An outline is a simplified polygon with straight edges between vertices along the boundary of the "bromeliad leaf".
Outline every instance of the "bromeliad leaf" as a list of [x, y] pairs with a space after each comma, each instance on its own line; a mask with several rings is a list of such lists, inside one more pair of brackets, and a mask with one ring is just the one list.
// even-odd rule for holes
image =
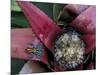
[[53, 19], [56, 21], [58, 21], [58, 18], [63, 9], [65, 5], [63, 4], [55, 4], [57, 3], [53, 4]]
[[11, 75], [16, 74], [20, 73], [19, 72], [26, 62], [27, 61], [19, 59], [11, 58]]
[[47, 15], [52, 19], [53, 19], [53, 4], [51, 3], [47, 3], [41, 2], [43, 3], [39, 2], [31, 2], [38, 7], [40, 9]]
[[29, 25], [27, 20], [23, 14], [24, 13], [18, 12], [11, 12], [11, 27], [13, 28], [18, 27], [16, 28], [21, 28], [30, 27], [27, 25]]
[[16, 4], [16, 0], [11, 0], [11, 11], [21, 12], [21, 10], [17, 3]]

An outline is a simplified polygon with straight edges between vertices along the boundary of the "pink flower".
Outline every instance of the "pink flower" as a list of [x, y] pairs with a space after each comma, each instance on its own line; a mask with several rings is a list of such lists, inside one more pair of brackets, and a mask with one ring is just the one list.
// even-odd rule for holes
[[[55, 43], [56, 38], [57, 40], [58, 35], [67, 30], [61, 29], [55, 22], [50, 19], [47, 15], [34, 5], [32, 3], [23, 1], [18, 1], [19, 6], [21, 7], [23, 12], [28, 20], [32, 28], [32, 30], [34, 34], [30, 31], [30, 29], [26, 30], [28, 29], [23, 30], [19, 30], [17, 31], [22, 31], [24, 32], [22, 34], [20, 33], [16, 33], [15, 35], [14, 29], [12, 32], [12, 37], [16, 36], [18, 37], [17, 35], [21, 36], [23, 41], [22, 44], [25, 46], [21, 46], [19, 47], [24, 50], [20, 51], [22, 50], [18, 50], [20, 49], [13, 50], [12, 55], [12, 57], [15, 57], [29, 60], [40, 61], [45, 64], [53, 71], [57, 71], [72, 70], [80, 70], [84, 69], [84, 62], [80, 64], [76, 67], [72, 69], [70, 69], [66, 67], [60, 67], [62, 66], [58, 64], [56, 60], [48, 58], [50, 55], [48, 53], [48, 49], [51, 55], [52, 53], [53, 57], [55, 53], [54, 49]], [[69, 23], [69, 25], [65, 28], [71, 27], [75, 30], [80, 34], [80, 39], [83, 40], [83, 41], [85, 45], [85, 49], [84, 56], [86, 56], [90, 54], [96, 48], [95, 43], [95, 32], [96, 28], [95, 13], [95, 6], [81, 7], [80, 11], [78, 13], [78, 9], [76, 7], [75, 11], [72, 4], [71, 6], [73, 9], [68, 8], [70, 7], [70, 5], [66, 5], [64, 8], [64, 10], [69, 10], [78, 15], [73, 21]], [[28, 53], [24, 51], [27, 44], [25, 43], [26, 41], [31, 42], [31, 47], [28, 47], [26, 51], [35, 51], [32, 49], [36, 49], [40, 51]], [[90, 69], [92, 69], [93, 63], [96, 61], [92, 61], [87, 68]], [[35, 34], [34, 38], [30, 35], [33, 35]], [[23, 34], [24, 33], [25, 33], [25, 36], [23, 36], [22, 37]], [[38, 44], [40, 48], [41, 46], [41, 49], [38, 48]], [[28, 39], [28, 35], [30, 40], [26, 40]], [[21, 41], [21, 38], [17, 40]], [[11, 42], [15, 42], [14, 38], [13, 41]], [[19, 54], [18, 56], [15, 54]], [[25, 48], [22, 48], [20, 47], [24, 47]], [[17, 41], [16, 41], [17, 43], [19, 42]], [[80, 7], [79, 5], [78, 7]], [[83, 8], [85, 9], [82, 9]]]

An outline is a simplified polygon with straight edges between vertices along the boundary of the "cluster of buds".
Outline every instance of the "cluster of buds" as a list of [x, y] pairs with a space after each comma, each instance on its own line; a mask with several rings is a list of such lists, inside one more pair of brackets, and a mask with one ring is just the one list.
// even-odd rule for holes
[[84, 43], [75, 32], [71, 32], [69, 33], [65, 33], [60, 36], [57, 40], [55, 46], [55, 56], [56, 60], [61, 66], [69, 68], [69, 69], [74, 68], [78, 65], [82, 63], [84, 58], [84, 54], [85, 44]]

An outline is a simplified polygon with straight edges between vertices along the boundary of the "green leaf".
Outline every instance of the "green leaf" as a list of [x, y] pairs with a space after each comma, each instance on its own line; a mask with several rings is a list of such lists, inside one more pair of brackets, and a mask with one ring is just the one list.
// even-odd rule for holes
[[26, 62], [25, 60], [17, 59], [11, 58], [11, 74], [13, 75], [14, 74], [18, 74], [21, 69]]
[[49, 3], [39, 2], [33, 2], [33, 4], [34, 4], [39, 8], [47, 15], [52, 19], [53, 19], [53, 3]]
[[17, 0], [11, 0], [11, 11], [13, 11], [20, 12], [21, 10], [16, 1]]
[[53, 6], [53, 19], [56, 21], [58, 21], [59, 14], [61, 13], [65, 5], [63, 4], [58, 4], [54, 3]]
[[26, 18], [22, 12], [11, 12], [11, 27], [14, 28], [16, 27], [19, 28], [29, 27], [29, 24]]

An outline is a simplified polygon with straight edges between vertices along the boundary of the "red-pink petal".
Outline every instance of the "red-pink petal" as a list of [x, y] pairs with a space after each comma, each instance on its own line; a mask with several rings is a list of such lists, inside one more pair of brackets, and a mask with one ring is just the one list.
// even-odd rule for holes
[[76, 70], [82, 70], [83, 68], [83, 64], [81, 64], [76, 68], [74, 69]]
[[33, 41], [33, 36], [32, 32], [30, 28], [26, 28], [28, 29], [12, 29], [11, 32], [11, 56], [15, 58], [18, 58], [27, 59], [27, 55], [24, 51], [27, 46], [28, 43], [32, 41]]
[[96, 48], [96, 39], [95, 41], [96, 36], [91, 34], [89, 35], [84, 35], [80, 37], [84, 42], [85, 44], [85, 54], [89, 53], [90, 52]]
[[65, 6], [64, 9], [65, 11], [69, 11], [73, 13], [74, 14], [78, 15], [89, 7], [89, 5], [85, 5], [73, 4], [69, 4]]
[[94, 6], [92, 6], [87, 9], [82, 13], [74, 20], [70, 23], [70, 26], [74, 27], [75, 29], [81, 33], [90, 34], [95, 34], [96, 30], [95, 32], [96, 28], [96, 7]]
[[94, 69], [94, 67], [93, 62], [91, 62], [88, 67], [88, 70]]
[[54, 44], [54, 41], [58, 33], [62, 31], [61, 30], [48, 16], [33, 4], [29, 2], [25, 1], [18, 1], [19, 6], [23, 9], [22, 10], [29, 22], [32, 27], [33, 32], [35, 32], [36, 36], [40, 38], [40, 39], [45, 45], [47, 47], [50, 49], [53, 48]]
[[62, 71], [66, 70], [67, 72], [67, 68], [62, 67], [56, 62], [54, 62], [54, 71], [58, 72], [59, 70], [59, 72]]
[[29, 58], [29, 54], [25, 52], [25, 50], [28, 46], [30, 42], [31, 43], [37, 44], [41, 42], [37, 39], [37, 36], [36, 38], [32, 32], [32, 29], [30, 28], [22, 28], [24, 29], [20, 28], [22, 29], [12, 29], [11, 32], [11, 57], [16, 58], [28, 60], [40, 61], [46, 64], [48, 64], [48, 60], [46, 50], [45, 52], [45, 48], [43, 48], [44, 50], [43, 49], [41, 59], [33, 57], [32, 59]]

